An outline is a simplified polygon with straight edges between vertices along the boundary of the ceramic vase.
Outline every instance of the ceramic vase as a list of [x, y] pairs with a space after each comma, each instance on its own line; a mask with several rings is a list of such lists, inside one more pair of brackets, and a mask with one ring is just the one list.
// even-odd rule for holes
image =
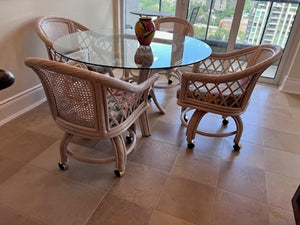
[[140, 17], [138, 22], [136, 23], [135, 28], [135, 32], [137, 39], [139, 42], [141, 46], [149, 46], [154, 36], [155, 30], [155, 26], [151, 18], [149, 17]]

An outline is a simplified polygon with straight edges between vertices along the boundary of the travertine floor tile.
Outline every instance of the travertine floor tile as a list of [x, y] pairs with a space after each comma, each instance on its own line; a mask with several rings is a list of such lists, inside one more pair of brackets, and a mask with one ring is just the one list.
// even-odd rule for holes
[[150, 208], [144, 207], [135, 203], [122, 199], [112, 195], [108, 194], [101, 203], [96, 210], [86, 225], [115, 225], [119, 224], [142, 225], [147, 225], [149, 221], [151, 215], [152, 209]]
[[267, 171], [284, 175], [295, 178], [300, 179], [300, 172], [299, 174], [300, 168], [300, 154], [297, 154], [286, 152], [265, 147], [264, 150], [265, 154], [266, 170]]
[[233, 139], [229, 138], [226, 138], [224, 142], [223, 152], [222, 159], [229, 162], [233, 164], [237, 164], [242, 166], [245, 165], [254, 167], [262, 169], [265, 169], [265, 165], [264, 156], [263, 146], [251, 143], [244, 141], [240, 142], [242, 143], [242, 148], [238, 151], [233, 151], [232, 148]]
[[[158, 100], [166, 110], [166, 115], [161, 114], [151, 100], [148, 111], [152, 136], [143, 138], [137, 122], [137, 146], [129, 156], [125, 174], [121, 179], [114, 176], [115, 162], [104, 164], [87, 164], [71, 158], [68, 170], [61, 172], [56, 163], [60, 161], [59, 146], [63, 133], [55, 124], [50, 114], [48, 104], [44, 103], [14, 120], [0, 127], [0, 224], [9, 225], [69, 225], [97, 225], [127, 224], [138, 225], [197, 225], [295, 225], [292, 208], [291, 199], [300, 183], [300, 97], [282, 93], [274, 86], [259, 85], [254, 89], [248, 109], [242, 116], [244, 124], [244, 130], [241, 142], [243, 146], [240, 152], [233, 151], [233, 136], [225, 138], [216, 138], [196, 135], [194, 150], [187, 149], [186, 136], [186, 128], [182, 125], [179, 117], [180, 111], [176, 98], [176, 88], [166, 90], [155, 89]], [[76, 153], [91, 157], [109, 157], [115, 155], [110, 140], [100, 141], [74, 137], [69, 145]], [[222, 119], [219, 115], [207, 114], [200, 123], [199, 129], [203, 131], [221, 133], [235, 130], [235, 124], [231, 118], [228, 126], [222, 126]]]
[[0, 215], [1, 221], [0, 223], [4, 225], [43, 225], [43, 223], [27, 216], [22, 215], [18, 212], [15, 210], [9, 208], [1, 204], [0, 205]]
[[280, 113], [280, 108], [269, 108], [262, 112], [262, 127], [267, 128], [273, 129], [279, 131], [285, 132], [287, 133], [299, 135], [300, 131], [300, 124], [299, 122], [295, 122], [296, 120], [292, 117], [291, 113], [287, 114], [285, 111], [281, 112]]
[[111, 194], [123, 199], [142, 205], [149, 207], [155, 207], [159, 199], [161, 193], [163, 189], [167, 178], [167, 174], [158, 170], [132, 162], [129, 162], [127, 165], [126, 172], [122, 179], [117, 179], [115, 184], [112, 187], [110, 191]]
[[[195, 146], [193, 149], [193, 151], [195, 151], [210, 155], [218, 157], [222, 157], [223, 152], [224, 138], [216, 138], [208, 137], [200, 135], [196, 135], [195, 140], [194, 139]], [[182, 147], [186, 148], [187, 147], [187, 143], [186, 141]], [[232, 146], [229, 146], [230, 151], [231, 150], [233, 149]]]
[[293, 213], [287, 210], [282, 209], [277, 207], [271, 206], [269, 208], [270, 221], [270, 225], [295, 225], [295, 221]]
[[20, 129], [24, 129], [33, 131], [42, 134], [46, 135], [51, 137], [58, 138], [62, 137], [63, 133], [61, 129], [57, 127], [50, 113], [50, 111], [47, 101], [36, 108], [22, 115], [11, 122], [12, 124]]
[[174, 216], [195, 224], [210, 224], [212, 208], [215, 195], [215, 188], [189, 180], [175, 176], [171, 176], [168, 180], [160, 200], [158, 204], [157, 209], [163, 212]]
[[218, 191], [216, 199], [214, 206], [212, 220], [212, 225], [269, 225], [269, 217], [268, 206], [257, 201], [235, 194], [223, 191]]
[[2, 183], [8, 178], [18, 171], [21, 167], [25, 165], [25, 162], [18, 161], [6, 158], [4, 156], [0, 156], [0, 184]]
[[267, 147], [273, 148], [284, 151], [294, 153], [300, 154], [300, 136], [295, 134], [291, 134], [283, 132], [276, 130], [265, 128], [263, 128], [263, 134], [264, 146]]
[[179, 124], [172, 124], [161, 121], [158, 121], [153, 128], [151, 133], [151, 137], [153, 138], [169, 144], [174, 145], [180, 146], [185, 145], [186, 135], [185, 136], [186, 130], [183, 126], [182, 126]]
[[218, 188], [226, 190], [235, 193], [239, 194], [246, 197], [251, 198], [263, 203], [267, 203], [266, 184], [265, 175], [265, 171], [261, 169], [253, 167], [247, 166], [238, 165], [231, 162], [223, 162], [220, 171], [218, 183]]
[[15, 209], [31, 217], [36, 218], [46, 224], [66, 225], [67, 224], [84, 224], [91, 215], [94, 210], [103, 197], [104, 193], [80, 184], [69, 179], [64, 176], [57, 174], [48, 172], [33, 166], [27, 165], [0, 186], [0, 203], [2, 203], [13, 209]]
[[218, 157], [212, 156], [188, 149], [181, 149], [174, 165], [172, 172], [172, 174], [181, 177], [195, 181], [203, 184], [207, 184], [211, 186], [215, 187], [217, 182], [220, 168], [220, 160]]
[[170, 172], [177, 155], [179, 148], [178, 146], [168, 144], [164, 142], [159, 141], [150, 137], [146, 138], [145, 138], [139, 147], [131, 160], [132, 161], [142, 164], [168, 172]]
[[[60, 160], [59, 147], [61, 141], [57, 141], [42, 153], [31, 161], [30, 164], [34, 165], [52, 172], [64, 175], [71, 179], [75, 180], [81, 183], [97, 188], [104, 190], [108, 190], [115, 181], [116, 178], [114, 174], [115, 164], [114, 162], [109, 163], [105, 164], [92, 164], [78, 161], [69, 156], [69, 166], [67, 170], [63, 171], [60, 170], [57, 164]], [[84, 146], [71, 143], [70, 145], [72, 150], [78, 154], [93, 158], [94, 157], [100, 158], [101, 157], [111, 157], [111, 155], [107, 155], [97, 150], [88, 148]]]
[[284, 176], [278, 174], [266, 172], [266, 177], [268, 198], [269, 205], [270, 204], [274, 206], [292, 211], [292, 207], [291, 200], [293, 196], [296, 191], [298, 186], [300, 183], [300, 179], [295, 179], [290, 177]]
[[6, 142], [0, 146], [0, 155], [2, 155], [8, 158], [19, 161], [27, 162], [42, 152], [48, 147], [56, 141], [56, 139], [37, 133], [30, 131], [26, 131], [20, 136], [15, 137], [15, 138], [8, 142]]
[[[247, 123], [247, 121], [248, 120], [244, 119], [243, 120], [244, 125], [243, 132], [240, 143], [241, 141], [242, 145], [244, 141], [249, 142], [255, 144], [263, 145], [262, 128], [259, 126]], [[233, 137], [235, 136], [230, 136]]]
[[193, 224], [181, 219], [175, 217], [159, 211], [155, 210], [154, 209], [152, 216], [151, 215], [150, 221], [148, 225], [193, 225]]

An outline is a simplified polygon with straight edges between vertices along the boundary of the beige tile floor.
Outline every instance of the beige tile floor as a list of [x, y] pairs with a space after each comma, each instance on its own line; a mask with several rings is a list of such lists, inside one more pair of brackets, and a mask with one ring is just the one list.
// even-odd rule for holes
[[[300, 97], [281, 93], [275, 87], [258, 85], [253, 94], [248, 110], [243, 116], [245, 129], [242, 138], [243, 147], [240, 152], [232, 152], [232, 137], [224, 138], [196, 137], [194, 150], [186, 149], [185, 128], [181, 126], [179, 119], [180, 110], [176, 103], [175, 90], [157, 90], [158, 98], [167, 111], [167, 115], [160, 115], [153, 104], [149, 110], [149, 116], [153, 134], [147, 138], [141, 138], [139, 133], [138, 145], [134, 153], [130, 155], [125, 176], [117, 179], [113, 174], [114, 163], [97, 165], [83, 163], [71, 159], [69, 169], [61, 172], [56, 165], [59, 160], [58, 146], [63, 133], [55, 125], [49, 113], [48, 107], [45, 103], [16, 119], [0, 127], [0, 225], [36, 225], [40, 224], [61, 225], [187, 225], [294, 225], [291, 198], [300, 182]], [[86, 154], [97, 156], [112, 154], [110, 142], [75, 138], [71, 145], [73, 150]], [[201, 125], [201, 129], [220, 132], [221, 117], [215, 115], [207, 115]], [[234, 129], [232, 120], [226, 130]]]

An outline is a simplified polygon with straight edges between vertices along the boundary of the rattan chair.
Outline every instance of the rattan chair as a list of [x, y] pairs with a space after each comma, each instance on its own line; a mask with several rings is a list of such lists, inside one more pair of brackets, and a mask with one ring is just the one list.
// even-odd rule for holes
[[[195, 134], [199, 134], [214, 137], [221, 137], [235, 135], [233, 150], [240, 150], [241, 146], [239, 142], [243, 131], [243, 124], [240, 116], [246, 109], [252, 92], [261, 74], [282, 55], [282, 50], [279, 46], [271, 45], [261, 45], [246, 48], [228, 53], [213, 53], [209, 58], [194, 65], [193, 72], [183, 72], [182, 76], [181, 87], [177, 94], [178, 99], [178, 103], [182, 108], [181, 120], [183, 125], [187, 126], [186, 137], [187, 135], [188, 148], [194, 148], [194, 142]], [[223, 125], [227, 125], [228, 122], [227, 117], [232, 117], [236, 125], [236, 131], [218, 134], [208, 133], [198, 130], [199, 123], [206, 113], [215, 113], [223, 116]], [[190, 119], [186, 117], [187, 110], [195, 109]]]
[[[56, 53], [53, 47], [53, 44], [55, 40], [65, 35], [77, 32], [90, 30], [88, 28], [81, 24], [77, 22], [70, 19], [65, 18], [61, 17], [50, 16], [46, 17], [41, 17], [37, 20], [36, 25], [36, 31], [41, 40], [43, 41], [46, 47], [49, 59], [52, 60], [66, 63], [67, 59]], [[103, 74], [107, 73], [111, 76], [114, 76], [111, 70], [107, 68], [99, 67], [97, 66], [87, 65], [87, 69]], [[85, 56], [80, 56], [80, 52], [78, 55], [79, 58]]]
[[53, 48], [53, 42], [57, 39], [65, 35], [72, 33], [89, 30], [88, 28], [83, 25], [70, 19], [59, 17], [51, 16], [47, 16], [49, 17], [41, 17], [37, 20], [36, 25], [36, 31], [41, 40], [43, 41], [46, 46], [47, 51], [49, 59], [51, 60], [58, 61], [62, 61], [61, 56], [56, 53]]
[[[59, 167], [64, 171], [68, 166], [68, 155], [78, 160], [91, 163], [103, 163], [116, 161], [116, 166], [115, 175], [120, 176], [124, 175], [127, 156], [133, 149], [136, 143], [136, 129], [135, 122], [139, 119], [142, 136], [150, 136], [150, 131], [147, 117], [148, 97], [149, 88], [157, 79], [159, 75], [154, 75], [144, 82], [137, 85], [133, 84], [108, 76], [99, 75], [98, 73], [63, 63], [37, 58], [27, 58], [24, 63], [33, 69], [41, 81], [46, 94], [51, 111], [52, 116], [58, 127], [66, 132], [61, 142], [60, 149], [61, 162], [59, 162]], [[85, 138], [96, 139], [110, 139], [114, 148], [115, 156], [103, 159], [86, 158], [71, 151], [68, 144], [74, 135]], [[128, 131], [130, 135], [125, 138], [129, 142], [126, 146], [122, 135]]]
[[[176, 17], [162, 17], [155, 20], [154, 21], [154, 25], [155, 23], [156, 30], [165, 31], [173, 33], [177, 33], [183, 35], [194, 36], [194, 31], [193, 27], [191, 23], [185, 19], [180, 18]], [[161, 84], [157, 84], [156, 83], [155, 88], [163, 88], [163, 89], [175, 87], [171, 85], [174, 82], [171, 80], [171, 76], [172, 77], [176, 78], [179, 82], [174, 86], [179, 85], [181, 78], [181, 72], [177, 69], [169, 69], [169, 70], [158, 72], [162, 74], [167, 77], [168, 83], [168, 85]]]

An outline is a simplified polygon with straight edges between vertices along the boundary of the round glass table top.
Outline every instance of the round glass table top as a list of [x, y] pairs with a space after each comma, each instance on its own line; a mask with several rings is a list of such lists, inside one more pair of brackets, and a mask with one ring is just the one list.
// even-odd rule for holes
[[212, 53], [211, 48], [207, 44], [200, 40], [187, 36], [160, 31], [156, 31], [150, 46], [140, 46], [134, 33], [134, 30], [130, 29], [119, 33], [113, 32], [113, 30], [100, 30], [99, 32], [91, 31], [83, 31], [70, 34], [57, 39], [54, 43], [53, 47], [58, 54], [68, 59], [91, 65], [114, 68], [131, 69], [165, 69], [193, 64], [207, 58]]

